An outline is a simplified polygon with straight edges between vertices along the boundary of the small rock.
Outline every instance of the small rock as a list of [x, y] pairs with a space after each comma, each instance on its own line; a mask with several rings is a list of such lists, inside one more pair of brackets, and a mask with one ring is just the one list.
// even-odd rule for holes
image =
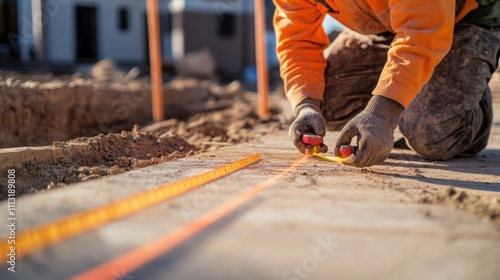
[[7, 87], [13, 87], [14, 85], [15, 79], [11, 77], [6, 79], [6, 83]]
[[447, 191], [449, 197], [450, 195], [450, 197], [456, 194], [456, 190], [452, 187], [450, 187]]
[[462, 202], [469, 196], [463, 191], [456, 197], [456, 199], [457, 201]]
[[118, 166], [122, 168], [129, 167], [130, 163], [130, 160], [128, 158], [124, 157], [117, 157], [119, 158], [115, 159], [114, 163]]
[[135, 160], [134, 163], [134, 169], [141, 168], [143, 168], [151, 165], [151, 161], [149, 160]]

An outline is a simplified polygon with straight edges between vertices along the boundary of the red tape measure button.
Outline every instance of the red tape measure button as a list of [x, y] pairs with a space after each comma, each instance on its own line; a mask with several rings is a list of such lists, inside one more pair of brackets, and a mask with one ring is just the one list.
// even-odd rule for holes
[[323, 138], [322, 136], [314, 135], [303, 135], [302, 140], [303, 143], [309, 145], [318, 145], [323, 144]]

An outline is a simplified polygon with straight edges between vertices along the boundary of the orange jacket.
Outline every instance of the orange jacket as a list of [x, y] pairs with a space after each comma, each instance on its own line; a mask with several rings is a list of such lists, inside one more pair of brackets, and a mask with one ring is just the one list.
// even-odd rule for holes
[[[396, 34], [388, 54], [388, 58], [373, 94], [379, 94], [393, 99], [407, 107], [424, 84], [428, 82], [436, 65], [440, 62], [451, 48], [454, 24], [479, 5], [475, 0], [467, 0], [461, 11], [455, 16], [455, 0], [436, 0], [432, 1], [418, 0], [324, 0], [336, 13], [330, 11], [330, 15], [348, 28], [363, 34], [376, 34], [389, 31]], [[325, 61], [322, 51], [328, 46], [329, 41], [322, 27], [323, 18], [329, 12], [327, 7], [318, 0], [274, 0], [276, 7], [274, 22], [277, 39], [277, 51], [287, 96], [293, 108], [306, 97], [323, 100]]]

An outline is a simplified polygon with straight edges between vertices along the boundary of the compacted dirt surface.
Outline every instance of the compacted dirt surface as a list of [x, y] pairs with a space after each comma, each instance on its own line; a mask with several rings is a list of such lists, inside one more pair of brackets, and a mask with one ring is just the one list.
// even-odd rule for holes
[[[49, 146], [30, 147], [0, 150], [0, 170], [16, 167], [22, 184], [18, 187], [18, 194], [33, 193], [71, 184], [117, 174], [244, 142], [252, 141], [277, 130], [286, 130], [291, 120], [290, 110], [282, 92], [278, 89], [271, 97], [271, 119], [266, 121], [259, 120], [256, 114], [256, 93], [246, 92], [237, 81], [223, 87], [214, 82], [189, 79], [176, 79], [165, 85], [166, 89], [166, 108], [184, 117], [180, 118], [173, 117], [165, 121], [152, 124], [134, 125], [132, 129], [63, 141], [55, 141]], [[90, 87], [100, 94], [126, 90], [128, 99], [141, 90], [149, 90], [143, 79], [126, 82], [106, 82], [84, 79], [79, 74], [63, 79], [57, 79], [49, 75], [26, 76], [18, 75], [13, 78], [0, 79], [1, 99], [17, 100], [16, 91], [25, 97], [22, 110], [15, 108], [12, 102], [3, 103], [3, 111], [10, 106], [10, 112], [20, 113], [28, 111], [31, 118], [25, 119], [17, 116], [13, 122], [18, 125], [38, 117], [53, 118], [52, 113], [41, 112], [36, 115], [37, 102], [44, 96], [54, 97], [54, 93], [47, 90], [55, 87], [58, 99], [55, 105], [45, 105], [44, 110], [62, 104], [62, 89], [76, 90], [77, 95], [84, 88]], [[420, 203], [435, 203], [449, 205], [496, 221], [500, 220], [500, 199], [487, 195], [472, 195], [452, 188], [460, 185], [459, 181], [453, 183], [453, 178], [449, 178], [449, 189], [418, 189], [416, 192], [404, 187], [390, 188], [410, 193], [408, 201]], [[102, 106], [93, 106], [86, 104], [86, 109], [74, 116], [73, 130], [83, 126], [86, 134], [99, 130], [98, 121], [91, 130], [76, 117], [91, 114], [88, 110], [95, 109], [102, 113]], [[500, 112], [500, 74], [495, 74], [490, 84], [493, 94], [495, 112]], [[500, 144], [500, 125], [497, 117], [490, 138], [490, 143]], [[408, 150], [400, 150], [390, 158], [401, 159], [411, 159], [418, 158], [414, 153]], [[487, 151], [475, 159], [479, 161], [498, 160], [498, 153]], [[483, 171], [480, 166], [464, 166], [460, 172], [479, 174]], [[35, 131], [34, 135], [48, 131], [35, 121], [29, 128]], [[29, 89], [36, 91], [41, 88], [42, 95], [32, 94], [36, 101], [30, 100], [30, 95], [26, 95]], [[485, 185], [497, 185], [500, 181], [499, 176], [494, 176]], [[62, 137], [67, 138], [74, 134], [63, 135], [59, 134], [53, 135], [49, 133], [43, 139]], [[6, 198], [6, 187], [2, 181], [0, 199]], [[66, 123], [71, 124], [72, 116], [62, 115]], [[37, 145], [40, 138], [34, 137], [28, 144]], [[143, 120], [148, 118], [136, 112], [136, 119]], [[5, 134], [9, 133], [8, 126], [1, 131]], [[70, 111], [75, 115], [75, 109], [68, 104]], [[419, 168], [414, 168], [412, 172], [420, 173]], [[113, 126], [116, 131], [121, 126]], [[124, 122], [129, 124], [132, 118]], [[78, 102], [78, 97], [71, 102]], [[189, 114], [189, 107], [194, 112]], [[2, 121], [8, 123], [8, 118]]]
[[[126, 129], [80, 138], [53, 139], [50, 145], [0, 149], [0, 173], [14, 167], [17, 176], [19, 231], [155, 188], [159, 185], [189, 177], [255, 153], [261, 153], [261, 160], [245, 169], [125, 219], [103, 227], [62, 244], [39, 252], [19, 262], [20, 272], [13, 279], [52, 279], [67, 278], [98, 265], [194, 221], [215, 208], [278, 174], [283, 174], [269, 190], [222, 221], [144, 267], [131, 272], [120, 266], [109, 271], [117, 279], [239, 279], [496, 279], [500, 272], [500, 140], [500, 76], [497, 72], [490, 83], [493, 93], [495, 117], [488, 147], [475, 157], [433, 162], [422, 160], [412, 150], [394, 149], [387, 161], [377, 166], [359, 169], [314, 158], [307, 158], [293, 170], [288, 167], [304, 158], [294, 150], [287, 136], [291, 112], [281, 92], [271, 95], [271, 120], [260, 121], [255, 113], [255, 94], [247, 92], [236, 83], [224, 86], [215, 83], [192, 80], [176, 80], [166, 86], [173, 92], [186, 93], [187, 105], [180, 98], [169, 101], [183, 116], [152, 124], [136, 122]], [[332, 148], [338, 136], [338, 132], [328, 132], [324, 142]], [[125, 122], [133, 122], [141, 114], [137, 111]], [[4, 179], [1, 186], [3, 199], [6, 192]], [[185, 114], [190, 105], [197, 113]], [[0, 206], [7, 210], [7, 201], [2, 199]], [[0, 219], [6, 220], [7, 214], [1, 210]], [[0, 279], [8, 273], [5, 268], [0, 274]], [[8, 108], [15, 115], [19, 108]], [[111, 85], [99, 84], [104, 90]], [[319, 255], [317, 247], [326, 250]]]

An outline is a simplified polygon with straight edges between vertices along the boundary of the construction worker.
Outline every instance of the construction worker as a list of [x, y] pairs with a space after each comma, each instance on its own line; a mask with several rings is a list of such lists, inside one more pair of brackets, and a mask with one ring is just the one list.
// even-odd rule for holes
[[[393, 133], [398, 125], [408, 145], [420, 156], [429, 160], [446, 160], [458, 155], [474, 156], [486, 146], [492, 121], [491, 92], [487, 84], [498, 65], [500, 42], [500, 0], [391, 0], [274, 0], [276, 7], [274, 22], [277, 39], [277, 51], [287, 96], [297, 117], [290, 127], [289, 134], [296, 148], [304, 154], [306, 147], [301, 140], [302, 134], [309, 133], [324, 136], [326, 129], [342, 130], [333, 152], [339, 157], [339, 146], [349, 144], [356, 135], [358, 148], [355, 154], [344, 160], [345, 164], [360, 167], [365, 167], [380, 163], [388, 157], [394, 145]], [[328, 39], [321, 26], [326, 14], [331, 15], [346, 27], [329, 47]], [[323, 144], [321, 151], [326, 153], [327, 147]]]

